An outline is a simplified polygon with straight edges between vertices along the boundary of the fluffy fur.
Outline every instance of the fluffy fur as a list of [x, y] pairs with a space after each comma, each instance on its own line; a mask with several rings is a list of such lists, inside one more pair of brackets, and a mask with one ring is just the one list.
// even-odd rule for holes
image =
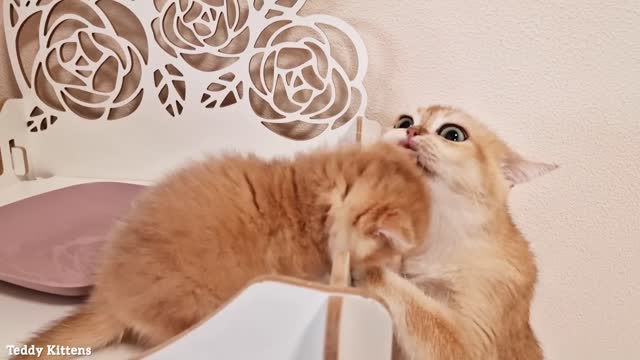
[[115, 229], [97, 277], [95, 287], [88, 301], [75, 312], [26, 343], [38, 346], [53, 344], [97, 349], [121, 340], [129, 332], [142, 344], [153, 347], [188, 328], [216, 309], [256, 276], [266, 274], [281, 274], [319, 281], [330, 273], [332, 255], [349, 250], [354, 267], [382, 264], [410, 251], [424, 241], [428, 229], [430, 202], [424, 175], [409, 152], [397, 146], [383, 143], [364, 147], [349, 146], [333, 151], [321, 151], [299, 155], [295, 160], [264, 161], [252, 156], [227, 156], [193, 164], [167, 178], [141, 196], [124, 222]]
[[[416, 152], [420, 166], [427, 172], [432, 193], [433, 209], [428, 241], [419, 255], [408, 258], [403, 265], [403, 276], [383, 268], [374, 268], [358, 276], [356, 283], [383, 298], [389, 306], [396, 326], [396, 359], [435, 360], [493, 359], [508, 360], [542, 360], [543, 354], [529, 323], [530, 307], [537, 276], [536, 264], [527, 242], [512, 220], [507, 205], [508, 192], [513, 186], [555, 169], [555, 165], [527, 161], [513, 151], [484, 125], [464, 112], [448, 107], [436, 106], [420, 110], [416, 124], [408, 129], [395, 129], [384, 135], [388, 140], [412, 149]], [[468, 135], [467, 141], [457, 142], [444, 139], [441, 132], [449, 124], [462, 128]]]

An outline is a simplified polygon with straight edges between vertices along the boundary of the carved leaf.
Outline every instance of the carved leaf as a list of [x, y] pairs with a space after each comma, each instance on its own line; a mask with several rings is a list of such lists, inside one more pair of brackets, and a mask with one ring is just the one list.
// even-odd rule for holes
[[154, 83], [158, 92], [158, 97], [165, 110], [173, 117], [175, 117], [182, 114], [184, 107], [184, 103], [186, 99], [186, 86], [182, 72], [178, 70], [173, 64], [168, 64], [163, 67], [156, 69], [154, 73]]
[[243, 87], [244, 85], [242, 81], [238, 80], [234, 74], [229, 72], [219, 77], [217, 81], [211, 82], [206, 89], [205, 89], [201, 98], [201, 102], [207, 109], [219, 108], [223, 108], [238, 103], [243, 97]]
[[42, 109], [35, 105], [30, 114], [27, 122], [27, 126], [30, 132], [35, 133], [46, 130], [58, 120], [58, 116], [45, 114]]

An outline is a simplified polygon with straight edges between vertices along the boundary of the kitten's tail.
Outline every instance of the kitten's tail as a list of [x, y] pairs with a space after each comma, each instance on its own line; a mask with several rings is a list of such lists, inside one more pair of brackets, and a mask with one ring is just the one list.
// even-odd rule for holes
[[[41, 355], [22, 356], [18, 355], [11, 358], [11, 360], [52, 359], [60, 360], [73, 358], [84, 355], [89, 355], [101, 348], [121, 340], [125, 332], [125, 326], [112, 317], [105, 313], [92, 310], [89, 305], [84, 305], [80, 309], [54, 324], [25, 343], [28, 346], [34, 345], [35, 349], [42, 348]], [[74, 355], [68, 352], [76, 348]]]

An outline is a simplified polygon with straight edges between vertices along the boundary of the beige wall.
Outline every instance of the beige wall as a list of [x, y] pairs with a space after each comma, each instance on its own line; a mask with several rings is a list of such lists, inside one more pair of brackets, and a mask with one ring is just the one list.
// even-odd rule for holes
[[[447, 103], [458, 105], [480, 116], [522, 152], [536, 158], [560, 163], [563, 167], [557, 173], [516, 190], [513, 195], [513, 213], [535, 248], [541, 270], [541, 280], [533, 315], [534, 322], [549, 359], [631, 359], [640, 356], [637, 343], [640, 337], [640, 2], [636, 0], [538, 1], [386, 0], [309, 0], [305, 11], [334, 14], [354, 25], [363, 37], [369, 49], [370, 65], [367, 83], [370, 98], [369, 117], [388, 120], [395, 114], [415, 108], [418, 104]], [[7, 79], [6, 58], [0, 56], [0, 100], [15, 93], [15, 88]]]

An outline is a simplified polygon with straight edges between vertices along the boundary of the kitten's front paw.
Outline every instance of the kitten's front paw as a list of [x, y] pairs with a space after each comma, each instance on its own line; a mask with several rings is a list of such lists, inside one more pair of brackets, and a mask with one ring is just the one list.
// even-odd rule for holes
[[385, 272], [390, 271], [390, 272], [399, 273], [403, 266], [403, 261], [402, 256], [398, 255], [391, 258], [383, 265], [375, 265], [357, 267], [352, 270], [352, 277], [354, 286], [359, 286], [356, 284], [363, 284], [361, 285], [381, 283]]
[[369, 267], [362, 269], [353, 270], [352, 275], [353, 285], [358, 288], [370, 288], [379, 286], [383, 283], [384, 279], [384, 274], [385, 270], [381, 267], [376, 266], [374, 267]]
[[402, 270], [403, 266], [404, 259], [401, 255], [397, 255], [393, 257], [389, 260], [389, 261], [384, 267], [389, 270], [393, 272], [398, 273]]

